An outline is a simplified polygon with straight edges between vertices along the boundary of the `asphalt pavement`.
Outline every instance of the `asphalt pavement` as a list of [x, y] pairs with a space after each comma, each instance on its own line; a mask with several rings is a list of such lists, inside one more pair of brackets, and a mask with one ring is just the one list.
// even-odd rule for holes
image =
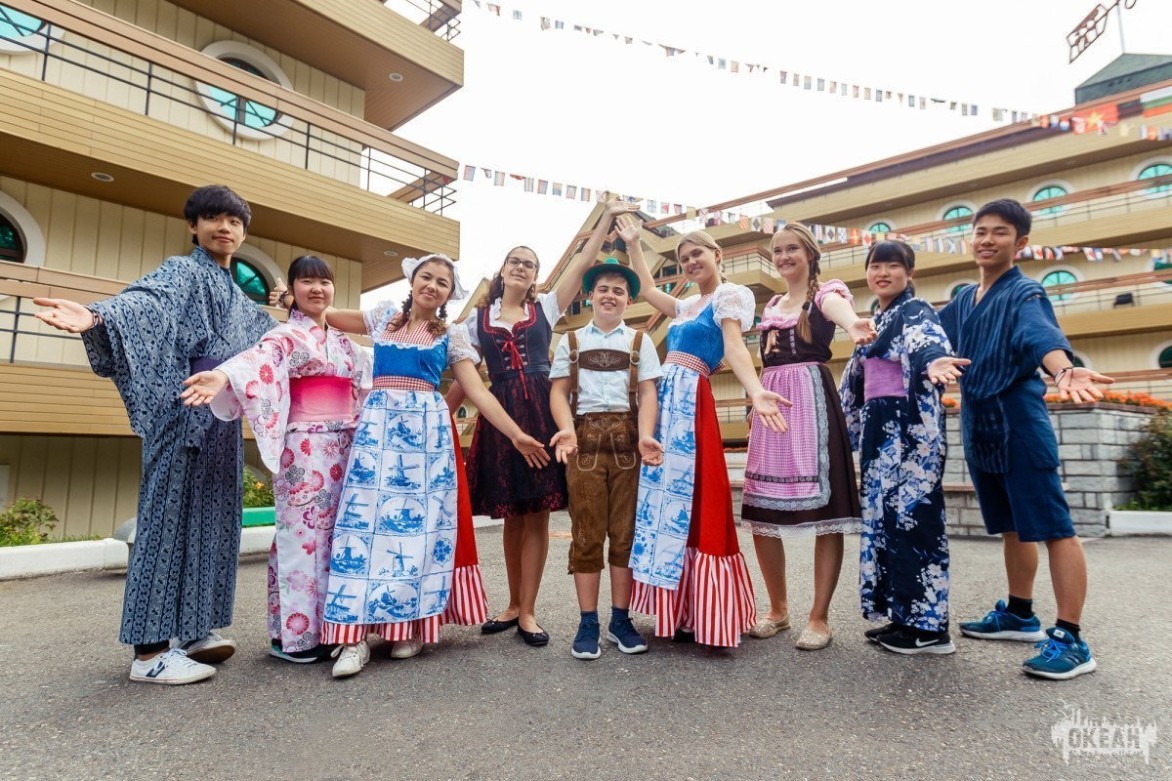
[[[514, 632], [483, 637], [476, 628], [446, 628], [442, 642], [410, 660], [391, 661], [382, 645], [360, 676], [334, 681], [328, 665], [293, 665], [267, 656], [264, 560], [253, 557], [240, 566], [235, 624], [227, 632], [241, 648], [210, 681], [178, 688], [129, 683], [130, 650], [116, 644], [123, 580], [118, 573], [85, 573], [0, 582], [0, 779], [37, 779], [288, 779], [314, 781], [373, 779], [976, 779], [1172, 779], [1172, 615], [1171, 538], [1122, 538], [1087, 541], [1092, 590], [1082, 625], [1101, 668], [1070, 682], [1041, 681], [1023, 676], [1019, 663], [1033, 651], [1028, 644], [955, 638], [955, 655], [899, 657], [864, 641], [857, 594], [857, 537], [851, 537], [832, 617], [835, 639], [826, 651], [804, 652], [793, 647], [811, 598], [813, 540], [786, 543], [794, 630], [726, 652], [656, 639], [647, 654], [627, 657], [608, 643], [600, 660], [583, 663], [568, 654], [578, 617], [571, 580], [565, 573], [569, 519], [555, 513], [549, 560], [539, 603], [539, 618], [553, 640], [545, 649], [528, 648]], [[1000, 545], [991, 540], [953, 540], [953, 620], [980, 617], [1004, 592]], [[499, 526], [477, 531], [491, 612], [505, 607], [506, 593]], [[1043, 620], [1053, 620], [1054, 604], [1043, 554], [1036, 601]], [[766, 605], [749, 536], [740, 537], [758, 589], [758, 607]], [[650, 635], [653, 620], [637, 616], [636, 627]]]

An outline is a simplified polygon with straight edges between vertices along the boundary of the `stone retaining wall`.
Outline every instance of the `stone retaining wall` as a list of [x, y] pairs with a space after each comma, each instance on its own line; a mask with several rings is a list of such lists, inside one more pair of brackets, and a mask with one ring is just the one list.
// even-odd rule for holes
[[[1111, 508], [1131, 500], [1134, 490], [1132, 478], [1121, 474], [1118, 462], [1124, 455], [1128, 445], [1136, 440], [1150, 417], [1151, 411], [1123, 405], [1101, 404], [1097, 405], [1051, 405], [1050, 416], [1058, 441], [1063, 483], [1077, 534], [1084, 537], [1098, 537], [1107, 534], [1108, 514]], [[948, 533], [954, 536], [985, 536], [986, 532], [964, 458], [961, 440], [959, 414], [950, 411], [946, 418], [948, 451], [944, 479]]]

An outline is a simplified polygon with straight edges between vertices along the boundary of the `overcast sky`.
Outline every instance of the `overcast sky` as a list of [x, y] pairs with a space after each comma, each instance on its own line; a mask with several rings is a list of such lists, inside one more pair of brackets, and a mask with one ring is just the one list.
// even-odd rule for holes
[[[992, 106], [1044, 113], [1072, 106], [1074, 87], [1121, 54], [1120, 15], [1112, 10], [1104, 35], [1071, 65], [1066, 37], [1097, 4], [1094, 0], [883, 0], [723, 0], [709, 4], [668, 0], [523, 0], [501, 4], [500, 18], [465, 0], [457, 45], [465, 50], [465, 87], [398, 131], [402, 137], [479, 167], [701, 207], [990, 129]], [[476, 182], [456, 182], [456, 206], [445, 213], [461, 222], [461, 273], [468, 288], [498, 267], [508, 249], [519, 243], [535, 247], [547, 273], [589, 213], [590, 204], [524, 192], [518, 181], [497, 188], [478, 174]], [[876, 104], [779, 85], [778, 70], [979, 105], [979, 118]], [[1171, 54], [1172, 0], [1136, 0], [1133, 8], [1122, 10], [1123, 37], [1128, 53]], [[686, 53], [669, 59], [660, 47], [614, 41], [610, 32], [684, 49]], [[694, 51], [741, 62], [741, 73], [716, 70]], [[405, 293], [401, 285], [364, 295], [364, 304]], [[540, 16], [565, 22], [566, 31], [541, 31]], [[574, 24], [603, 29], [607, 34], [595, 37], [571, 31]], [[766, 65], [765, 75], [744, 73], [746, 63]]]

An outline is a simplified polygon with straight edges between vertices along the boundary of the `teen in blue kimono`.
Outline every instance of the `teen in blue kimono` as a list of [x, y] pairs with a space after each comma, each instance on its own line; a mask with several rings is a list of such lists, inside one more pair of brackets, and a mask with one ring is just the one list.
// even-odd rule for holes
[[138, 502], [136, 535], [127, 575], [120, 641], [135, 646], [132, 681], [175, 684], [210, 678], [216, 669], [198, 662], [225, 660], [236, 646], [212, 631], [232, 622], [241, 521], [243, 449], [240, 421], [218, 421], [207, 407], [185, 407], [178, 397], [184, 379], [252, 346], [277, 322], [243, 294], [230, 275], [230, 257], [243, 241], [251, 214], [248, 204], [226, 187], [217, 185], [196, 189], [183, 210], [196, 245], [190, 255], [170, 258], [116, 296], [86, 308], [62, 299], [35, 299], [46, 308], [37, 317], [60, 329], [81, 334], [93, 372], [113, 380], [124, 402], [132, 429], [143, 440], [143, 473]]
[[868, 638], [895, 652], [949, 654], [956, 650], [948, 634], [949, 560], [942, 487], [946, 440], [941, 394], [936, 384], [959, 376], [955, 365], [966, 363], [949, 357], [950, 345], [931, 305], [915, 296], [909, 281], [914, 267], [914, 251], [901, 241], [883, 241], [872, 246], [865, 263], [869, 287], [879, 298], [881, 308], [874, 321], [877, 337], [873, 344], [856, 348], [844, 372], [840, 393], [852, 445], [860, 454], [863, 527], [860, 552], [860, 594], [862, 613], [868, 620], [888, 622], [883, 627], [867, 631]]
[[[1098, 666], [1081, 634], [1079, 622], [1086, 594], [1086, 559], [1072, 522], [1061, 483], [1057, 443], [1043, 398], [1045, 384], [1038, 375], [1039, 366], [1052, 376], [1059, 395], [1077, 402], [1103, 397], [1095, 383], [1112, 383], [1112, 379], [1073, 364], [1070, 346], [1060, 328], [1044, 289], [1013, 265], [1015, 254], [1028, 245], [1031, 215], [1019, 202], [1004, 198], [981, 206], [974, 218], [971, 246], [981, 282], [963, 289], [941, 313], [941, 322], [958, 354], [972, 360], [960, 383], [962, 396], [961, 415], [966, 459], [988, 533], [1002, 535], [1009, 590], [1008, 602], [1000, 601], [982, 620], [962, 623], [961, 632], [970, 638], [1036, 641], [1040, 652], [1022, 664], [1026, 674], [1064, 680], [1093, 671]], [[1038, 541], [1046, 544], [1057, 605], [1057, 624], [1044, 632], [1032, 606], [1033, 582], [1038, 563]]]

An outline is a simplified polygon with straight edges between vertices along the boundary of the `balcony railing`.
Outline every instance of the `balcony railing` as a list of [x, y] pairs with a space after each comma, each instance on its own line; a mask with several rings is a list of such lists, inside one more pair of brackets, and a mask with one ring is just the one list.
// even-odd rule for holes
[[462, 3], [458, 0], [376, 0], [376, 1], [406, 18], [433, 32], [444, 40], [451, 41], [461, 34], [459, 16], [462, 10]]
[[[44, 4], [29, 4], [28, 11], [49, 22], [38, 32], [18, 39], [0, 35], [0, 39], [33, 54], [13, 56], [9, 68], [25, 75], [242, 148], [441, 215], [454, 201], [455, 162], [404, 140], [357, 117], [108, 15], [82, 6], [75, 18]], [[74, 27], [100, 33], [100, 39], [78, 32]], [[35, 66], [20, 67], [35, 55]]]

